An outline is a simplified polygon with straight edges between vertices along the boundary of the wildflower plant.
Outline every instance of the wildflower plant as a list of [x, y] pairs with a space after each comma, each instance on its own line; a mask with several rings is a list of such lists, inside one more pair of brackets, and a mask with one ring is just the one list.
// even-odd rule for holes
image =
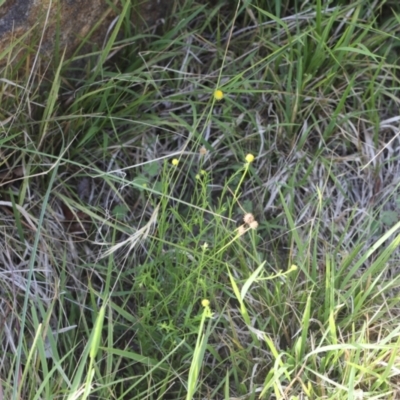
[[[130, 18], [120, 18], [103, 50], [95, 54], [97, 80], [85, 70], [76, 86], [60, 63], [49, 92], [38, 90], [43, 77], [25, 76], [6, 61], [0, 82], [2, 103], [2, 168], [0, 173], [2, 225], [0, 264], [2, 302], [0, 306], [2, 353], [0, 368], [2, 398], [16, 400], [20, 398], [107, 398], [140, 400], [144, 398], [245, 398], [354, 399], [364, 397], [392, 399], [398, 398], [400, 323], [395, 311], [399, 308], [399, 224], [392, 221], [398, 211], [398, 101], [400, 97], [396, 40], [400, 33], [397, 3], [378, 0], [371, 9], [362, 2], [340, 2], [329, 8], [320, 1], [303, 2], [301, 9], [291, 1], [237, 1], [237, 8], [182, 1], [156, 35], [136, 35]], [[65, 228], [64, 209], [80, 224], [82, 219], [94, 228], [84, 243]], [[132, 2], [124, 1], [124, 14], [132, 15]], [[19, 65], [30, 65], [29, 59], [21, 60]]]
[[201, 370], [205, 352], [207, 346], [207, 342], [211, 332], [211, 321], [209, 321], [205, 330], [206, 321], [212, 317], [212, 313], [210, 307], [210, 302], [208, 299], [204, 299], [200, 302], [203, 308], [197, 339], [189, 372], [187, 386], [187, 393], [186, 400], [192, 400], [196, 392], [200, 370]]
[[232, 216], [233, 212], [233, 207], [237, 204], [239, 204], [239, 199], [240, 191], [244, 182], [247, 176], [249, 179], [250, 165], [254, 160], [254, 156], [251, 154], [247, 154], [245, 158], [245, 162], [242, 167], [242, 168], [237, 171], [229, 180], [227, 184], [227, 188], [228, 186], [230, 181], [234, 181], [238, 176], [240, 177], [239, 181], [232, 195], [233, 197], [233, 201], [231, 204], [230, 209], [230, 213]]

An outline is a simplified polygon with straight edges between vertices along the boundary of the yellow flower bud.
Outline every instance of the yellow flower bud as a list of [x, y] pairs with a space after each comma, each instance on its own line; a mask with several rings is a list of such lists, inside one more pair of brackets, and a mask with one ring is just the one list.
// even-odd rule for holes
[[209, 307], [210, 303], [211, 302], [207, 299], [203, 299], [201, 302], [201, 303], [203, 307]]
[[224, 94], [222, 90], [220, 90], [218, 89], [214, 91], [214, 99], [218, 101], [222, 100], [224, 96]]
[[247, 154], [245, 158], [245, 159], [247, 163], [251, 163], [253, 162], [255, 158], [254, 155], [250, 154]]

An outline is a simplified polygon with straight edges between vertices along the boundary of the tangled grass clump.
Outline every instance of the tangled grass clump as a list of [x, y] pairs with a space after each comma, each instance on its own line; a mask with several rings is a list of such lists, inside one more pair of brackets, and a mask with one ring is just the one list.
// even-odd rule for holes
[[0, 81], [3, 168], [0, 172], [0, 208], [3, 231], [0, 246], [2, 345], [0, 393], [7, 399], [78, 398], [100, 397], [121, 399], [172, 398], [348, 399], [382, 397], [395, 400], [397, 393], [399, 325], [398, 321], [399, 195], [398, 86], [396, 38], [400, 26], [396, 12], [383, 17], [384, 2], [376, 2], [375, 9], [361, 2], [331, 6], [330, 2], [312, 1], [298, 6], [289, 2], [239, 2], [234, 9], [226, 2], [211, 5], [179, 1], [162, 34], [135, 34], [128, 18], [121, 20], [121, 32], [129, 33], [128, 37], [110, 36], [103, 53], [94, 55], [96, 68], [83, 71], [76, 80], [67, 75], [68, 59], [58, 69], [46, 95], [35, 81], [11, 74]]

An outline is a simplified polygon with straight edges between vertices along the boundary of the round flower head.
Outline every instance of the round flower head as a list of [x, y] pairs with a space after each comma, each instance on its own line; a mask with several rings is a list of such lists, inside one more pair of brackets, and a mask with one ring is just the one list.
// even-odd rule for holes
[[245, 159], [247, 163], [251, 163], [253, 162], [255, 158], [253, 154], [247, 154], [245, 158]]
[[246, 233], [246, 229], [244, 225], [240, 225], [237, 229], [237, 232], [238, 236], [241, 236], [245, 234]]
[[207, 154], [207, 148], [206, 150], [205, 146], [202, 146], [199, 151], [199, 153], [202, 157], [203, 156]]
[[254, 220], [254, 222], [253, 220], [250, 224], [249, 222], [249, 227], [254, 230], [258, 228], [258, 222]]
[[204, 307], [208, 307], [210, 305], [210, 301], [207, 299], [203, 299], [201, 302], [202, 306]]
[[251, 224], [255, 219], [253, 214], [251, 213], [247, 213], [245, 214], [243, 219], [244, 223], [249, 224]]
[[214, 99], [218, 101], [222, 100], [224, 96], [224, 94], [222, 90], [218, 89], [214, 91]]
[[179, 162], [179, 160], [175, 158], [171, 161], [171, 162], [173, 166], [178, 166]]

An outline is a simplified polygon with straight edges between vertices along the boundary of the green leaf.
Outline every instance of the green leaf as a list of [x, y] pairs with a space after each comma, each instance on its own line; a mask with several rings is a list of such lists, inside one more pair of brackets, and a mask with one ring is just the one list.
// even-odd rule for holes
[[143, 168], [143, 173], [150, 176], [150, 177], [154, 177], [158, 175], [160, 170], [158, 162], [152, 162], [150, 163], [144, 164], [142, 168]]
[[142, 175], [140, 175], [135, 178], [134, 178], [133, 182], [137, 188], [141, 191], [143, 191], [149, 184], [149, 179]]
[[384, 211], [381, 216], [382, 223], [387, 226], [393, 226], [396, 221], [398, 221], [398, 213], [395, 211]]
[[372, 58], [376, 61], [378, 61], [377, 58], [382, 58], [374, 54], [366, 48], [366, 46], [360, 43], [359, 42], [358, 47], [352, 47], [346, 46], [340, 47], [335, 49], [335, 51], [343, 51], [356, 53], [364, 55]]
[[112, 209], [112, 214], [115, 218], [119, 219], [123, 219], [128, 214], [129, 210], [129, 208], [124, 204], [119, 204]]

